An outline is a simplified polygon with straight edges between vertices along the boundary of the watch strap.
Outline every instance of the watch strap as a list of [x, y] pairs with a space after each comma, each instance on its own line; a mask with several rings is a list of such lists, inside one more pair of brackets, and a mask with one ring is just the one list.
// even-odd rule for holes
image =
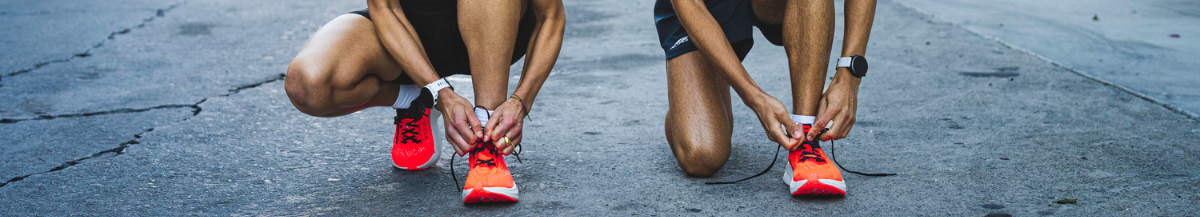
[[852, 63], [852, 57], [842, 57], [838, 59], [837, 63], [837, 67], [839, 68], [850, 67]]
[[438, 95], [440, 90], [445, 88], [450, 87], [449, 83], [443, 78], [430, 83], [423, 87], [430, 91], [432, 97], [434, 102], [436, 103], [438, 98]]

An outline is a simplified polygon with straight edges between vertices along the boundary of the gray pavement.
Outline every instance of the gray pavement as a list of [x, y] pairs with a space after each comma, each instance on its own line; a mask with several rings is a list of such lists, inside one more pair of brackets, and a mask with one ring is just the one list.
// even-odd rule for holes
[[935, 20], [949, 22], [985, 36], [1045, 58], [1079, 73], [1130, 91], [1161, 105], [1200, 120], [1200, 89], [1196, 84], [1200, 83], [1200, 50], [1200, 2], [1187, 0], [1076, 0], [1054, 1], [1026, 0], [992, 1], [952, 0], [897, 0], [923, 13], [934, 16]]
[[[762, 133], [752, 111], [736, 102], [732, 160], [712, 179], [687, 178], [678, 168], [664, 141], [662, 123], [667, 108], [664, 65], [652, 24], [651, 1], [566, 1], [568, 24], [562, 57], [540, 95], [527, 126], [523, 162], [507, 161], [522, 192], [519, 204], [464, 205], [450, 177], [448, 154], [432, 169], [414, 172], [394, 170], [388, 162], [392, 111], [380, 107], [337, 118], [313, 118], [297, 112], [285, 97], [280, 75], [302, 42], [323, 23], [345, 12], [364, 7], [362, 2], [196, 0], [183, 2], [116, 1], [84, 7], [63, 1], [0, 2], [0, 27], [38, 33], [3, 32], [4, 51], [0, 90], [0, 171], [0, 215], [617, 215], [928, 215], [981, 216], [990, 214], [1033, 215], [1176, 215], [1200, 212], [1200, 124], [1188, 117], [1010, 47], [891, 1], [881, 1], [869, 49], [873, 71], [860, 88], [859, 119], [851, 137], [837, 143], [839, 161], [851, 169], [898, 172], [898, 177], [864, 177], [846, 173], [849, 195], [835, 198], [794, 198], [787, 196], [780, 166], [762, 177], [734, 185], [707, 186], [704, 181], [733, 179], [756, 173], [768, 164], [774, 148]], [[784, 51], [757, 35], [758, 45], [744, 63], [757, 82], [770, 94], [789, 101]], [[469, 77], [454, 77], [455, 85], [469, 85]], [[1078, 199], [1076, 204], [1055, 204], [1057, 199]], [[466, 168], [463, 161], [455, 161], [460, 176]]]

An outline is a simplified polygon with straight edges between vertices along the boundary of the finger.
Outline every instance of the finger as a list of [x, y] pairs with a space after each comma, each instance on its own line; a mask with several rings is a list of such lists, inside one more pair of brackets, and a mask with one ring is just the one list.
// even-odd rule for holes
[[[786, 113], [780, 113], [776, 115], [777, 120], [783, 125], [783, 132], [788, 132], [782, 136], [787, 142], [784, 146], [786, 149], [791, 150], [795, 148], [799, 144], [798, 140], [802, 133], [801, 128], [796, 125], [791, 119], [790, 115]], [[790, 137], [787, 135], [791, 135]]]
[[499, 125], [502, 125], [502, 121], [496, 121], [501, 118], [504, 114], [500, 112], [496, 112], [495, 115], [491, 116], [487, 124], [484, 128], [483, 141], [494, 141], [498, 134], [496, 132]]
[[[450, 146], [454, 149], [455, 153], [456, 154], [461, 157], [462, 155], [463, 157], [465, 152], [461, 150], [461, 149], [457, 144], [453, 143]], [[446, 139], [449, 140], [449, 138]]]
[[467, 122], [468, 121], [471, 130], [473, 131], [466, 131], [469, 132], [473, 132], [472, 136], [470, 137], [471, 141], [475, 141], [483, 137], [483, 129], [481, 124], [480, 121], [476, 115], [472, 112], [473, 113], [469, 113]]
[[820, 135], [817, 139], [821, 141], [827, 141], [835, 139], [837, 133], [840, 133], [841, 128], [840, 125], [843, 122], [835, 120], [832, 125], [826, 133]]
[[470, 149], [465, 149], [466, 146], [463, 145], [465, 142], [461, 137], [460, 133], [453, 127], [446, 127], [446, 139], [450, 142], [452, 147], [456, 150], [456, 152], [459, 156], [463, 156]]
[[497, 120], [493, 120], [496, 124], [494, 127], [486, 137], [492, 141], [496, 141], [500, 138], [506, 136], [508, 131], [512, 128], [513, 124], [513, 117], [509, 115], [503, 115], [503, 117], [497, 116]]
[[516, 145], [515, 141], [511, 139], [516, 138], [521, 135], [521, 129], [519, 125], [515, 125], [509, 124], [503, 132], [505, 133], [501, 135], [498, 136], [509, 138], [508, 142], [511, 142], [508, 144], [503, 144], [502, 146], [498, 146], [498, 148], [502, 148], [511, 147]]
[[520, 142], [523, 141], [523, 135], [517, 135], [513, 140], [513, 145], [514, 148], [523, 143]]
[[845, 129], [845, 125], [849, 122], [843, 114], [839, 114], [838, 117], [834, 120], [832, 125], [829, 131], [821, 136], [820, 141], [827, 141], [832, 140], [839, 139]]
[[[502, 151], [501, 149], [501, 153], [504, 155], [509, 155], [514, 151], [516, 146], [514, 145], [509, 145], [511, 146], [504, 147]], [[514, 144], [517, 142], [513, 141]]]
[[505, 153], [508, 154], [510, 154], [515, 151], [519, 144], [521, 144], [521, 143], [523, 136], [519, 136], [512, 140], [514, 145], [513, 145], [508, 148], [507, 149]]
[[766, 130], [770, 140], [775, 142], [784, 147], [789, 147], [791, 142], [788, 138], [784, 133], [784, 129], [780, 127], [781, 123], [774, 118], [769, 118], [766, 126]]
[[504, 154], [505, 155], [509, 155], [513, 152], [515, 151], [516, 147], [518, 147], [519, 142], [521, 138], [522, 137], [518, 137], [514, 138], [511, 138], [512, 145], [510, 145], [506, 147], [500, 152]]
[[817, 135], [819, 135], [822, 130], [831, 120], [834, 117], [839, 113], [840, 109], [834, 106], [829, 107], [829, 109], [821, 113], [819, 118], [814, 124], [808, 133], [806, 137], [805, 141], [813, 140]]
[[[463, 115], [464, 112], [460, 111], [454, 118], [453, 125], [461, 138], [462, 139], [467, 141], [472, 142], [476, 141], [477, 137], [474, 137], [473, 130], [469, 127], [473, 126], [469, 124], [470, 119], [475, 117], [473, 115]], [[468, 116], [464, 118], [463, 116]]]
[[513, 139], [512, 151], [515, 151], [516, 147], [517, 147], [521, 144], [522, 144], [523, 139], [523, 135], [518, 135]]
[[849, 116], [846, 121], [844, 125], [842, 125], [843, 129], [839, 135], [838, 139], [842, 139], [848, 137], [848, 135], [851, 131], [856, 121], [855, 117], [851, 116]]

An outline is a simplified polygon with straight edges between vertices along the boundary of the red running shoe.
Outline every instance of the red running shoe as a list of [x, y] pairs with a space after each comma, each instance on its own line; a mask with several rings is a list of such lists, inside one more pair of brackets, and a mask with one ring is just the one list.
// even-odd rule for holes
[[423, 170], [435, 165], [440, 155], [440, 150], [436, 147], [433, 134], [431, 130], [430, 109], [414, 106], [413, 108], [405, 109], [396, 109], [397, 115], [395, 118], [396, 129], [394, 138], [391, 149], [391, 158], [395, 167], [405, 170]]
[[[788, 158], [789, 168], [785, 173], [783, 178], [793, 196], [802, 195], [806, 196], [825, 195], [845, 195], [846, 187], [839, 168], [830, 160], [820, 146], [818, 140], [803, 142], [800, 148], [794, 151], [790, 151]], [[804, 133], [808, 133], [812, 126], [805, 124], [803, 128]]]
[[489, 142], [479, 142], [476, 147], [471, 152], [469, 158], [469, 171], [464, 185], [463, 194], [463, 203], [498, 202], [517, 202], [518, 198], [518, 189], [515, 185], [509, 169], [507, 167], [503, 156], [499, 154], [493, 143]]

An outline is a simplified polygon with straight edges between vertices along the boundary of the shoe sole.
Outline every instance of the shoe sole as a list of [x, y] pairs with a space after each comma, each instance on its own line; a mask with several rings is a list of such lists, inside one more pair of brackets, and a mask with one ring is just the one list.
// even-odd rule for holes
[[435, 109], [430, 112], [430, 125], [431, 131], [434, 135], [433, 136], [434, 145], [433, 146], [434, 152], [429, 159], [425, 163], [414, 168], [405, 167], [395, 164], [396, 160], [392, 160], [393, 166], [399, 169], [404, 170], [415, 171], [424, 170], [432, 167], [440, 158], [441, 151], [441, 147], [438, 146], [440, 138], [442, 138], [442, 132], [445, 129], [439, 130], [437, 121], [440, 116], [440, 112]]
[[515, 186], [511, 188], [499, 187], [483, 187], [482, 190], [470, 189], [463, 190], [463, 203], [485, 203], [508, 202], [517, 202], [519, 197], [518, 194], [518, 190]]
[[818, 179], [814, 176], [804, 180], [794, 181], [792, 169], [789, 164], [788, 170], [784, 174], [783, 178], [793, 196], [842, 196], [846, 195], [846, 186], [843, 180], [841, 181], [829, 179]]

